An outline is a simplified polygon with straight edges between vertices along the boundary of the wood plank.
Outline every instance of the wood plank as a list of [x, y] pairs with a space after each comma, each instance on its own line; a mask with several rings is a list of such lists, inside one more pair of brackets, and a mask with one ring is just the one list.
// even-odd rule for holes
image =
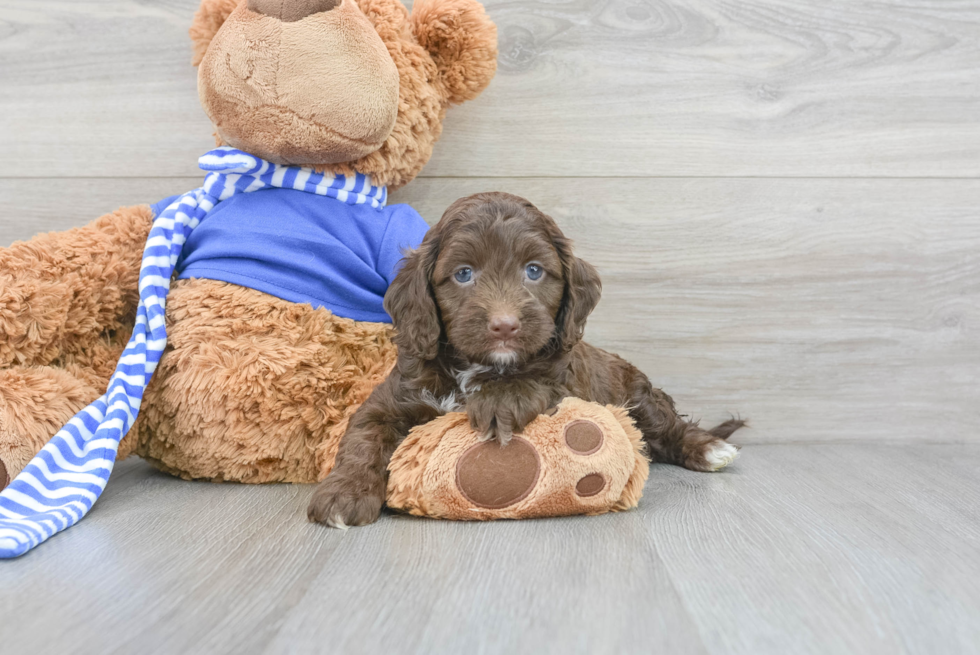
[[[660, 507], [649, 523], [661, 556], [687, 608], [695, 618], [706, 645], [711, 653], [899, 653], [972, 652], [980, 641], [980, 588], [957, 572], [975, 567], [975, 553], [980, 544], [980, 527], [977, 447], [935, 446], [888, 447], [855, 445], [749, 447], [729, 476], [700, 476], [674, 467], [658, 467], [646, 492]], [[953, 469], [950, 463], [961, 460], [971, 470]]]
[[[518, 649], [528, 640], [568, 647], [595, 646], [589, 653], [625, 652], [616, 646], [647, 642], [674, 652], [701, 652], [698, 637], [671, 587], [640, 523], [632, 519], [609, 533], [593, 532], [583, 541], [579, 523], [558, 523], [566, 529], [543, 531], [541, 522], [474, 525], [388, 516], [376, 525], [343, 533], [305, 522], [309, 486], [186, 483], [155, 472], [136, 459], [123, 463], [94, 513], [79, 525], [2, 570], [5, 592], [0, 605], [5, 617], [0, 636], [12, 651], [34, 639], [45, 622], [43, 608], [56, 601], [64, 609], [55, 628], [45, 633], [81, 650], [103, 652], [321, 652], [327, 642], [333, 652], [470, 652], [480, 642], [496, 651]], [[635, 598], [629, 609], [610, 601], [611, 583]], [[556, 630], [578, 616], [590, 629], [586, 635]], [[575, 539], [584, 557], [567, 559], [569, 539]], [[509, 561], [523, 574], [511, 580]], [[567, 582], [572, 573], [582, 597]], [[440, 623], [438, 616], [454, 616], [454, 622]], [[527, 552], [528, 537], [536, 546]]]
[[175, 178], [125, 178], [117, 180], [108, 180], [104, 178], [65, 179], [43, 178], [0, 179], [0, 247], [8, 247], [13, 241], [27, 240], [39, 233], [64, 230], [84, 225], [98, 217], [123, 206], [155, 203], [165, 198], [200, 187], [204, 178], [202, 174], [195, 177]]
[[620, 515], [470, 525], [386, 515], [375, 525], [343, 532], [307, 524], [303, 515], [310, 487], [283, 485], [251, 486], [184, 482], [156, 472], [135, 458], [120, 464], [95, 510], [80, 524], [26, 556], [0, 565], [0, 638], [9, 652], [235, 652], [254, 653], [373, 652], [400, 653], [625, 652], [744, 653], [967, 653], [980, 643], [980, 569], [975, 554], [980, 544], [980, 446], [924, 445], [748, 445], [732, 469], [718, 474], [700, 474], [662, 465], [655, 466], [639, 509]]
[[5, 161], [0, 166], [0, 176], [62, 176], [105, 177], [196, 175], [196, 158], [214, 144], [211, 126], [197, 99], [196, 71], [190, 64], [191, 48], [187, 30], [198, 3], [193, 0], [146, 3], [128, 0], [102, 2], [48, 1], [27, 4], [4, 0], [0, 5], [4, 18], [0, 41], [0, 113], [3, 123], [0, 142]]
[[[388, 533], [362, 542], [355, 533], [348, 544], [348, 563], [357, 551], [357, 565], [327, 567], [311, 583], [305, 600], [337, 598], [322, 609], [322, 619], [311, 623], [308, 611], [292, 612], [268, 650], [273, 653], [314, 652], [326, 642], [339, 652], [389, 652], [396, 643], [395, 651], [425, 653], [514, 652], [568, 653], [575, 652], [615, 654], [634, 651], [640, 643], [657, 652], [706, 653], [696, 629], [673, 588], [640, 515], [625, 520], [603, 516], [591, 527], [579, 519], [550, 526], [544, 521], [467, 525], [392, 519]], [[343, 609], [354, 606], [378, 609], [352, 614]]]
[[[598, 266], [604, 281], [603, 299], [589, 323], [588, 340], [632, 360], [677, 400], [681, 409], [713, 423], [735, 412], [751, 419], [753, 429], [738, 435], [742, 442], [833, 441], [855, 440], [961, 442], [976, 441], [980, 410], [980, 219], [980, 180], [848, 180], [672, 179], [668, 180], [424, 179], [392, 195], [393, 202], [410, 202], [432, 223], [456, 197], [488, 189], [504, 189], [525, 196], [556, 218], [585, 258]], [[81, 224], [112, 207], [117, 181], [67, 180], [60, 194], [44, 194], [51, 181], [0, 181], [0, 216], [14, 216], [29, 207], [30, 224], [10, 219], [0, 223], [0, 235], [28, 236], [39, 223], [46, 229]], [[198, 183], [192, 179], [128, 181], [118, 196], [125, 202], [160, 197]]]
[[[801, 0], [765, 0], [638, 3], [633, 0], [486, 1], [500, 31], [500, 74], [480, 100], [452, 110], [426, 176], [979, 176], [980, 165], [980, 6], [967, 1], [922, 4], [913, 0], [808, 2]], [[194, 176], [196, 158], [212, 144], [210, 125], [199, 106], [186, 33], [196, 0], [76, 2], [0, 0], [5, 21], [0, 36], [0, 152], [0, 176]]]

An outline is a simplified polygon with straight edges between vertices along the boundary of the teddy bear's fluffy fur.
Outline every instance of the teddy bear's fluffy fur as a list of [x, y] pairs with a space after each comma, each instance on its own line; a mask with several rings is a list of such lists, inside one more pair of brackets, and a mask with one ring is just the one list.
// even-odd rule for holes
[[[137, 423], [120, 445], [120, 458], [135, 452], [164, 470], [182, 477], [251, 482], [312, 482], [327, 475], [348, 418], [396, 360], [390, 325], [355, 321], [227, 283], [202, 279], [174, 281], [167, 304], [168, 348], [146, 392]], [[153, 216], [147, 205], [119, 209], [80, 229], [42, 235], [0, 250], [0, 487], [15, 476], [68, 419], [103, 393], [131, 332], [138, 300], [137, 283], [140, 261]], [[411, 14], [396, 0], [356, 0], [357, 6], [374, 26], [398, 72], [397, 118], [381, 148], [348, 163], [305, 162], [321, 170], [349, 174], [358, 171], [393, 189], [412, 181], [429, 158], [448, 105], [475, 97], [490, 81], [496, 68], [496, 29], [475, 0], [416, 0]], [[191, 28], [195, 63], [202, 62], [219, 28], [245, 1], [204, 0]]]

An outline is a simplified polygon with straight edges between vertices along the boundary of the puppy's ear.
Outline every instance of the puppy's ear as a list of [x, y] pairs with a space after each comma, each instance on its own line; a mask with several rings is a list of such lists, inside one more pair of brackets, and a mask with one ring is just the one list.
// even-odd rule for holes
[[552, 240], [561, 260], [565, 282], [563, 297], [556, 319], [556, 335], [560, 349], [567, 351], [582, 339], [587, 319], [601, 298], [601, 280], [597, 271], [592, 265], [580, 259], [573, 254], [570, 241], [559, 233], [553, 236]]
[[438, 345], [441, 334], [441, 323], [431, 285], [431, 281], [438, 254], [438, 238], [433, 228], [417, 249], [406, 256], [402, 267], [389, 287], [384, 298], [384, 308], [392, 318], [396, 331], [394, 342], [399, 348], [399, 359], [426, 361], [434, 359], [438, 353]]

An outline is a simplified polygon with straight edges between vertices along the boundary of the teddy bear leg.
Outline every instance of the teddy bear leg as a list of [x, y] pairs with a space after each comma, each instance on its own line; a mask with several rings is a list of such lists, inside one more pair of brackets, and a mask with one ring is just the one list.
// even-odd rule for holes
[[96, 388], [61, 369], [53, 367], [14, 367], [0, 371], [0, 488], [5, 487], [30, 461], [53, 436], [79, 411], [98, 397], [101, 392]]

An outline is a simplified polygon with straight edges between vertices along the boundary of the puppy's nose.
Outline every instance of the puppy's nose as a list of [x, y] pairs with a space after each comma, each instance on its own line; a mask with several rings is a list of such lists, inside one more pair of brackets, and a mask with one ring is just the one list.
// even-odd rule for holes
[[285, 22], [294, 22], [313, 14], [330, 10], [341, 4], [341, 0], [248, 0], [247, 5], [248, 9], [264, 15], [280, 19]]
[[515, 336], [518, 332], [520, 327], [520, 323], [516, 316], [510, 315], [495, 315], [490, 318], [489, 329], [495, 338], [502, 339], [509, 339]]

